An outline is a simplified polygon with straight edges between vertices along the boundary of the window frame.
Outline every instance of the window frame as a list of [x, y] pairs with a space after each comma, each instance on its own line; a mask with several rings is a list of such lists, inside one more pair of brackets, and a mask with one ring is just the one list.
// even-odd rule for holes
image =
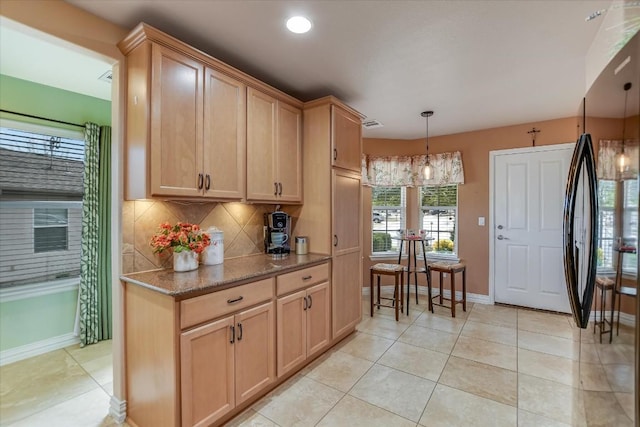
[[[459, 261], [459, 256], [458, 252], [459, 248], [459, 184], [446, 184], [448, 185], [434, 186], [421, 186], [417, 187], [417, 214], [419, 229], [423, 229], [424, 221], [423, 212], [430, 210], [455, 210], [454, 231], [454, 247], [452, 252], [441, 252], [427, 251], [426, 256], [427, 260], [436, 260]], [[456, 187], [456, 206], [446, 206], [442, 205], [438, 206], [422, 205], [422, 195], [424, 187]]]
[[[393, 250], [393, 242], [392, 245], [392, 250], [384, 251], [374, 251], [374, 234], [381, 231], [380, 229], [376, 230], [373, 219], [374, 212], [379, 211], [387, 211], [384, 221], [388, 226], [383, 231], [388, 234], [392, 233], [392, 232], [406, 229], [407, 217], [407, 186], [388, 187], [372, 186], [371, 189], [371, 209], [370, 213], [371, 229], [371, 236], [370, 254], [371, 258], [382, 258], [397, 257], [399, 254], [399, 243], [397, 244], [397, 248]], [[373, 192], [378, 188], [398, 188], [400, 191], [400, 206], [380, 205], [374, 205], [374, 196]], [[389, 210], [400, 210], [399, 217], [399, 230], [390, 230], [388, 227]], [[400, 237], [398, 236], [392, 236], [392, 240], [395, 237]], [[405, 251], [403, 249], [403, 256]]]
[[[603, 257], [607, 254], [603, 246], [602, 241], [609, 242], [611, 249], [609, 256], [611, 261], [610, 265], [597, 266], [597, 272], [604, 275], [615, 274], [614, 251], [615, 242], [617, 231], [617, 211], [618, 189], [617, 182], [608, 180], [598, 180], [599, 193], [603, 182], [613, 183], [613, 199], [614, 201], [613, 206], [604, 206], [599, 195], [598, 206], [599, 212], [597, 220], [598, 228], [598, 248], [603, 248]], [[604, 219], [602, 215], [605, 211], [606, 212], [613, 217], [611, 228], [611, 237], [602, 237], [603, 229], [607, 226], [603, 223]]]
[[[627, 185], [631, 186], [634, 182], [636, 187], [635, 190], [636, 198], [638, 193], [638, 179], [632, 180], [624, 180], [621, 186], [622, 194], [620, 198], [621, 202], [620, 208], [621, 212], [620, 216], [621, 220], [619, 236], [622, 236], [622, 240], [624, 244], [630, 244], [637, 248], [638, 246], [638, 212], [637, 197], [635, 205], [628, 205], [629, 198], [629, 194], [634, 194], [633, 188], [628, 189]], [[622, 275], [627, 277], [636, 278], [638, 274], [637, 267], [637, 249], [635, 254], [625, 254], [623, 259], [622, 270]], [[630, 237], [628, 233], [627, 227], [631, 225], [632, 218], [635, 212], [636, 230], [635, 237]], [[626, 263], [633, 265], [635, 268], [624, 267]], [[632, 260], [635, 256], [635, 261]]]
[[[72, 276], [67, 278], [59, 278], [46, 280], [37, 280], [32, 282], [11, 284], [4, 286], [0, 286], [0, 302], [10, 301], [61, 292], [65, 292], [77, 289], [80, 280], [79, 276]], [[82, 210], [82, 201], [75, 199], [69, 200], [65, 198], [59, 199], [57, 197], [52, 200], [32, 200], [9, 197], [0, 200], [0, 207], [23, 209], [47, 209], [67, 209], [67, 252], [71, 242], [69, 238], [71, 215], [70, 210], [76, 209]], [[74, 130], [0, 118], [0, 127], [26, 132], [71, 139], [81, 141], [85, 140], [84, 132], [80, 130]], [[53, 254], [54, 250], [44, 252], [37, 252], [38, 255], [49, 253]], [[32, 231], [35, 224], [35, 214], [32, 218]]]

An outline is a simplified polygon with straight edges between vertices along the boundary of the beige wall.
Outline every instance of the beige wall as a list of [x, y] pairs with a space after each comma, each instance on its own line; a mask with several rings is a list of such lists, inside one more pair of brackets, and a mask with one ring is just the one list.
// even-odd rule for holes
[[[578, 119], [568, 118], [522, 124], [430, 138], [430, 153], [460, 151], [462, 155], [465, 179], [465, 183], [459, 186], [458, 199], [458, 243], [459, 257], [467, 263], [467, 291], [474, 294], [489, 295], [489, 151], [497, 150], [530, 147], [532, 143], [531, 136], [526, 133], [534, 127], [542, 131], [536, 137], [536, 146], [575, 142], [578, 136]], [[404, 155], [425, 154], [425, 138], [414, 140], [397, 140], [365, 138], [363, 142], [363, 152], [369, 155]], [[371, 191], [365, 187], [363, 199], [364, 246], [363, 285], [369, 286], [369, 267], [376, 262], [369, 259], [371, 248]], [[589, 119], [588, 128], [596, 145], [595, 149], [597, 154], [597, 141], [600, 139], [621, 138], [622, 124], [620, 120], [598, 119]], [[407, 189], [407, 228], [419, 229], [417, 214], [417, 197], [415, 189]], [[485, 217], [487, 225], [483, 227], [476, 225], [480, 216]], [[422, 276], [420, 284], [425, 282]]]
[[129, 29], [124, 29], [112, 23], [87, 12], [61, 0], [1, 0], [0, 5], [0, 15], [70, 43], [79, 49], [85, 49], [89, 55], [98, 55], [112, 62], [121, 59], [122, 55], [116, 45], [127, 33]]

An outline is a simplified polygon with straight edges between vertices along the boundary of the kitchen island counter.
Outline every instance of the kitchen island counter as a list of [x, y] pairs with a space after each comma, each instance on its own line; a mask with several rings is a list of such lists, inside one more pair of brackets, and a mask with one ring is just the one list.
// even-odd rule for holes
[[292, 254], [283, 259], [273, 259], [270, 255], [262, 254], [226, 259], [223, 264], [216, 265], [200, 265], [197, 270], [186, 272], [175, 272], [171, 269], [161, 269], [124, 275], [119, 278], [124, 282], [141, 286], [178, 299], [190, 298], [197, 295], [221, 290], [243, 284], [247, 282], [270, 277], [290, 271], [296, 270], [325, 262], [331, 258], [329, 255], [315, 254], [300, 255]]

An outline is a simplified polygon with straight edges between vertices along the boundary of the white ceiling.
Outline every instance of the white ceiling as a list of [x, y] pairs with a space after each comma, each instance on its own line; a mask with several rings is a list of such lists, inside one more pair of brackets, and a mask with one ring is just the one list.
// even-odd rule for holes
[[[365, 131], [365, 137], [409, 139], [424, 137], [425, 123], [419, 112], [429, 109], [436, 112], [429, 122], [430, 136], [564, 117], [575, 116], [585, 89], [585, 56], [603, 17], [585, 23], [585, 17], [597, 10], [609, 7], [611, 0], [487, 1], [324, 1], [166, 0], [146, 1], [124, 0], [66, 0], [128, 30], [142, 20], [304, 101], [330, 94], [335, 95], [368, 117], [382, 122], [384, 127]], [[313, 21], [312, 31], [304, 35], [294, 35], [285, 29], [286, 18], [302, 13]], [[39, 61], [38, 69], [50, 73], [62, 61]], [[4, 43], [1, 47], [4, 62]]]
[[38, 83], [111, 101], [111, 84], [98, 79], [105, 73], [110, 71], [112, 67], [110, 63], [89, 54], [85, 51], [70, 44], [0, 16], [0, 74]]

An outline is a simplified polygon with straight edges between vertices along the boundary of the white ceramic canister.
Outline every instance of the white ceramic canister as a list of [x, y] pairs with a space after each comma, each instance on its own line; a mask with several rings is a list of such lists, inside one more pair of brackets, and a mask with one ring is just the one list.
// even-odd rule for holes
[[297, 236], [295, 239], [295, 246], [296, 254], [300, 255], [304, 255], [308, 254], [308, 237], [306, 236]]
[[202, 263], [205, 265], [213, 265], [222, 264], [224, 260], [224, 254], [223, 231], [215, 227], [211, 227], [206, 231], [210, 238], [210, 245], [203, 250], [202, 255]]

